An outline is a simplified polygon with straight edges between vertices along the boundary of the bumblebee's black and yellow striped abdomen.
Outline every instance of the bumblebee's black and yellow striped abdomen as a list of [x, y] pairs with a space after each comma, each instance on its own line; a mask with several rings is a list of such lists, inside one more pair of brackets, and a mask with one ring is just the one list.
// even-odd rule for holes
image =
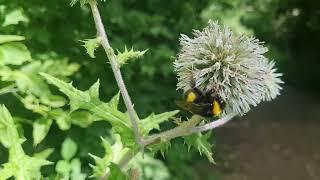
[[207, 117], [219, 117], [223, 111], [224, 107], [224, 104], [220, 97], [216, 96], [212, 96], [211, 93], [204, 93], [200, 90], [197, 88], [193, 88], [185, 92], [184, 96], [184, 100], [180, 101], [176, 101], [176, 102], [179, 107], [192, 113]]

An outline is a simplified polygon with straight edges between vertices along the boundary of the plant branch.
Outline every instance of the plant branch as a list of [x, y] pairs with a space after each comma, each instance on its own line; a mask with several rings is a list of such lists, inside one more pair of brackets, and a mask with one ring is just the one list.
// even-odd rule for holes
[[197, 126], [196, 125], [200, 123], [203, 119], [201, 116], [195, 115], [191, 118], [191, 119], [174, 128], [158, 134], [152, 135], [148, 138], [144, 140], [143, 145], [146, 146], [163, 141], [167, 141], [181, 136], [186, 136], [194, 133], [206, 131], [219, 127], [225, 124], [231, 120], [236, 115], [228, 115], [215, 121], [203, 125]]
[[222, 126], [231, 120], [236, 116], [234, 115], [228, 115], [224, 117], [219, 119], [219, 120], [214, 121], [203, 125], [192, 128], [190, 131], [192, 133], [202, 132], [217, 128], [218, 127]]
[[143, 142], [138, 126], [138, 117], [134, 109], [129, 95], [123, 80], [119, 66], [117, 60], [117, 58], [110, 44], [103, 24], [101, 18], [97, 5], [96, 1], [90, 1], [90, 5], [95, 24], [97, 31], [98, 37], [102, 38], [101, 39], [101, 43], [106, 53], [109, 60], [116, 80], [122, 96], [126, 107], [129, 114], [130, 118], [133, 128], [136, 140], [137, 143], [141, 146], [143, 145], [142, 140]]

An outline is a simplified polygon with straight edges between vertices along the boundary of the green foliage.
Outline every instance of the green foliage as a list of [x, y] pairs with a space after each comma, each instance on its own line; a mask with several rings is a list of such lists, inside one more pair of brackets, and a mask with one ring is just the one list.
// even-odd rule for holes
[[25, 37], [24, 36], [12, 35], [0, 35], [0, 44], [2, 44], [8, 42], [20, 41], [25, 40]]
[[121, 112], [117, 109], [117, 105], [119, 100], [119, 95], [114, 96], [117, 98], [112, 100], [108, 103], [105, 103], [99, 100], [99, 88], [100, 84], [98, 80], [95, 84], [94, 84], [86, 91], [81, 91], [75, 88], [70, 84], [64, 82], [48, 74], [42, 73], [41, 74], [49, 83], [54, 85], [58, 87], [60, 91], [67, 95], [70, 100], [70, 108], [72, 112], [79, 109], [84, 109], [89, 111], [98, 117], [109, 122], [113, 126], [113, 130], [121, 135], [123, 142], [126, 147], [135, 148], [135, 141], [132, 128], [131, 127], [129, 119], [127, 114]]
[[99, 37], [92, 39], [87, 39], [83, 41], [80, 41], [84, 43], [83, 46], [85, 47], [88, 54], [91, 58], [95, 58], [94, 51], [100, 46], [101, 40]]
[[111, 162], [110, 169], [110, 177], [109, 175], [108, 179], [113, 180], [129, 180], [129, 177], [121, 171], [121, 170], [116, 164], [112, 163]]
[[[121, 136], [122, 142], [125, 147], [132, 148], [136, 148], [136, 145], [133, 132], [129, 118], [127, 114], [122, 112], [118, 110], [119, 97], [119, 93], [110, 100], [109, 103], [105, 103], [99, 100], [99, 80], [94, 84], [86, 91], [81, 91], [73, 87], [72, 84], [64, 82], [48, 74], [42, 73], [41, 74], [49, 83], [54, 85], [58, 87], [60, 91], [67, 95], [70, 100], [70, 107], [72, 112], [79, 109], [84, 109], [89, 111], [95, 116], [99, 117], [99, 119], [107, 121], [112, 125], [113, 131]], [[139, 121], [139, 125], [142, 129], [142, 134], [146, 135], [153, 129], [159, 129], [159, 124], [167, 120], [178, 113], [180, 111], [172, 111], [156, 115], [152, 114], [145, 119]]]
[[125, 153], [129, 153], [129, 149], [128, 148], [124, 148], [119, 135], [114, 135], [114, 139], [115, 141], [112, 146], [110, 143], [110, 142], [105, 139], [101, 138], [103, 147], [104, 147], [104, 157], [101, 158], [92, 154], [88, 154], [94, 159], [95, 163], [95, 165], [89, 165], [91, 166], [93, 170], [93, 174], [92, 177], [102, 177], [111, 169], [109, 169], [112, 162], [115, 162], [119, 160], [119, 157], [123, 156]]
[[46, 136], [48, 133], [52, 123], [52, 121], [51, 119], [47, 119], [39, 118], [41, 119], [37, 119], [33, 124], [33, 135], [34, 145], [36, 145], [40, 143]]
[[40, 157], [39, 158], [26, 155], [21, 145], [25, 139], [20, 137], [16, 126], [13, 121], [11, 115], [4, 105], [0, 105], [0, 132], [1, 142], [9, 151], [9, 159], [7, 163], [2, 164], [2, 168], [0, 171], [0, 179], [7, 179], [13, 177], [18, 180], [32, 179], [36, 179], [41, 177], [40, 168], [43, 166], [52, 164], [52, 163]]
[[58, 161], [55, 167], [56, 172], [60, 174], [63, 178], [69, 178], [72, 180], [83, 180], [86, 178], [86, 174], [82, 173], [81, 172], [81, 161], [77, 158], [72, 158], [76, 155], [77, 149], [77, 144], [70, 138], [66, 138], [62, 144], [61, 150], [61, 154], [63, 159]]
[[212, 152], [211, 147], [212, 149], [212, 144], [208, 141], [211, 135], [211, 132], [209, 132], [205, 134], [204, 135], [200, 133], [193, 134], [189, 136], [184, 137], [185, 143], [187, 144], [189, 151], [191, 147], [192, 147], [196, 148], [199, 152], [201, 154], [203, 153], [208, 159], [211, 163], [215, 163], [215, 162], [212, 156]]
[[151, 156], [147, 154], [144, 154], [143, 156], [140, 154], [139, 154], [129, 163], [129, 167], [133, 170], [135, 170], [140, 174], [139, 179], [146, 180], [166, 180], [170, 179], [171, 175], [168, 168], [166, 166], [161, 160], [154, 158]]
[[[0, 45], [0, 64], [5, 65], [9, 64], [12, 65], [20, 65], [27, 61], [31, 61], [31, 57], [30, 53], [25, 45], [21, 43], [17, 42], [9, 42], [8, 43], [8, 39], [7, 42], [3, 44]], [[16, 41], [16, 39], [9, 39], [9, 40], [14, 41]]]
[[77, 151], [77, 144], [70, 138], [66, 138], [62, 144], [61, 153], [61, 154], [63, 158], [63, 159], [68, 160], [69, 160], [73, 157], [74, 157]]
[[16, 9], [18, 10], [14, 10], [7, 14], [6, 15], [4, 19], [4, 21], [2, 25], [3, 27], [11, 25], [16, 25], [20, 22], [23, 22], [28, 23], [29, 21], [29, 20], [25, 15], [22, 10], [23, 9]]
[[125, 64], [130, 60], [134, 60], [142, 57], [147, 51], [148, 50], [140, 51], [134, 51], [132, 47], [129, 52], [126, 46], [124, 52], [116, 51], [118, 52], [117, 55], [117, 59], [120, 66], [124, 65]]

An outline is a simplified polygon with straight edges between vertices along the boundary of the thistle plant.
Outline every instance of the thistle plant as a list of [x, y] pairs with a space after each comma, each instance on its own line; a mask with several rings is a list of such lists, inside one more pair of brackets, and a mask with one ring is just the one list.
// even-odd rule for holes
[[[170, 145], [172, 139], [182, 137], [189, 148], [193, 147], [206, 156], [210, 162], [214, 162], [211, 149], [212, 145], [208, 140], [210, 136], [210, 132], [203, 134], [203, 132], [222, 126], [237, 115], [242, 115], [249, 111], [252, 106], [256, 106], [262, 101], [274, 99], [279, 94], [281, 81], [281, 74], [276, 72], [273, 62], [269, 61], [263, 54], [268, 50], [256, 39], [242, 35], [235, 34], [225, 26], [221, 27], [217, 22], [211, 22], [203, 31], [195, 30], [193, 39], [183, 34], [180, 39], [181, 49], [174, 63], [175, 70], [178, 76], [177, 88], [186, 91], [194, 86], [204, 91], [208, 91], [215, 95], [219, 95], [227, 105], [220, 119], [208, 121], [199, 115], [194, 115], [186, 121], [179, 122], [174, 128], [161, 132], [160, 127], [164, 122], [177, 118], [179, 111], [175, 110], [158, 114], [151, 113], [148, 117], [140, 118], [135, 110], [121, 73], [121, 67], [129, 63], [134, 59], [141, 58], [147, 50], [138, 51], [125, 48], [124, 52], [115, 51], [111, 46], [97, 6], [97, 0], [80, 0], [82, 7], [89, 4], [97, 32], [97, 37], [81, 41], [91, 58], [95, 58], [95, 50], [101, 45], [104, 49], [118, 86], [120, 92], [107, 102], [103, 102], [99, 96], [99, 79], [86, 91], [79, 90], [70, 83], [65, 82], [66, 76], [70, 76], [75, 70], [71, 68], [72, 72], [63, 76], [43, 68], [39, 74], [24, 75], [24, 77], [35, 77], [36, 82], [47, 83], [57, 87], [68, 99], [69, 103], [63, 98], [63, 102], [58, 106], [54, 103], [48, 103], [41, 92], [45, 89], [48, 97], [56, 97], [51, 93], [47, 84], [42, 85], [42, 91], [31, 92], [32, 88], [36, 83], [22, 89], [17, 86], [18, 92], [13, 91], [20, 99], [24, 100], [23, 95], [27, 93], [31, 94], [38, 103], [46, 105], [44, 110], [40, 111], [39, 108], [28, 108], [44, 116], [33, 124], [35, 145], [39, 144], [46, 136], [53, 122], [56, 122], [61, 130], [68, 130], [72, 124], [85, 128], [98, 121], [106, 121], [111, 125], [111, 129], [107, 129], [111, 135], [107, 137], [101, 137], [102, 145], [105, 151], [102, 157], [92, 154], [88, 154], [94, 161], [90, 166], [92, 170], [91, 177], [99, 179], [128, 179], [130, 175], [127, 171], [138, 166], [140, 170], [144, 168], [136, 164], [142, 161], [140, 155], [146, 153], [146, 160], [154, 162], [163, 169], [163, 165], [152, 158], [148, 153], [153, 154], [159, 151], [163, 153]], [[13, 118], [9, 112], [4, 106], [0, 106], [0, 137], [8, 137], [14, 135], [14, 146], [8, 144], [7, 139], [0, 138], [0, 142], [10, 151], [10, 159], [0, 170], [0, 179], [14, 177], [20, 179], [41, 178], [40, 166], [53, 164], [47, 160], [50, 153], [46, 153], [40, 158], [33, 158], [25, 155], [21, 145], [24, 138], [18, 131]], [[56, 163], [55, 168], [57, 173], [56, 178], [86, 179], [87, 175], [81, 172], [81, 162], [76, 156], [78, 146], [73, 140], [67, 138], [63, 143], [61, 153], [63, 158]], [[30, 170], [17, 165], [18, 160], [13, 152], [15, 147], [19, 147], [19, 152], [26, 162], [33, 161], [38, 162], [37, 166]], [[17, 81], [15, 75], [7, 79], [8, 68], [0, 63], [0, 75], [3, 80]], [[121, 95], [126, 108], [125, 112], [120, 111], [118, 107]], [[130, 178], [136, 177], [140, 173], [133, 170], [134, 174]], [[71, 4], [75, 5], [79, 0], [71, 0]], [[0, 50], [5, 48], [0, 45]], [[32, 61], [30, 56], [27, 61]], [[7, 93], [7, 88], [2, 91]], [[14, 166], [14, 171], [10, 168]], [[18, 41], [14, 39], [10, 41]]]
[[175, 69], [178, 75], [178, 81], [177, 88], [186, 91], [191, 88], [192, 84], [196, 87], [204, 91], [210, 91], [214, 94], [220, 96], [226, 104], [224, 114], [237, 114], [242, 115], [249, 111], [251, 106], [255, 106], [262, 101], [274, 99], [279, 94], [281, 89], [280, 84], [283, 83], [280, 78], [281, 74], [276, 72], [274, 66], [274, 62], [268, 60], [264, 55], [268, 50], [259, 40], [252, 37], [247, 37], [244, 35], [233, 33], [227, 26], [221, 26], [216, 22], [210, 21], [208, 26], [203, 31], [195, 30], [193, 39], [185, 35], [181, 35], [180, 42], [181, 46], [181, 50], [174, 63]]

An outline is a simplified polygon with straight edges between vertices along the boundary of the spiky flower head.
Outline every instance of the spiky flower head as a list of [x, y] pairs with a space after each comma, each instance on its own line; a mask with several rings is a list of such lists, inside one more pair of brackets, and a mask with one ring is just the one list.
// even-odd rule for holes
[[224, 114], [238, 114], [242, 115], [249, 111], [251, 106], [255, 106], [262, 101], [274, 99], [279, 94], [281, 89], [280, 84], [283, 83], [280, 78], [283, 75], [275, 71], [274, 62], [268, 60], [264, 55], [268, 50], [258, 39], [240, 34], [233, 33], [230, 29], [225, 26], [221, 26], [216, 22], [210, 21], [208, 27], [204, 28], [203, 31], [195, 30], [193, 34], [194, 38], [190, 38], [186, 35], [182, 34], [180, 40], [181, 50], [176, 59], [174, 64], [178, 77], [178, 81], [177, 88], [186, 91], [194, 86], [205, 92], [212, 92], [213, 95], [219, 95], [226, 104]]

